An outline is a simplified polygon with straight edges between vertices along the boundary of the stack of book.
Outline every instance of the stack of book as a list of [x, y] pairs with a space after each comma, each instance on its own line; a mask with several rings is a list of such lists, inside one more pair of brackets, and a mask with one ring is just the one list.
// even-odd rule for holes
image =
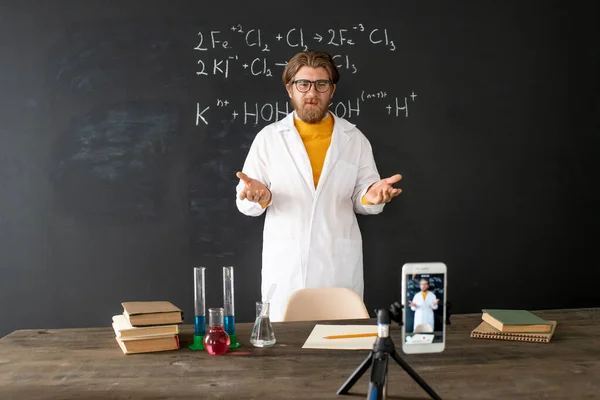
[[179, 324], [183, 323], [183, 314], [181, 310], [169, 302], [122, 302], [123, 314], [113, 316], [113, 321], [112, 325], [116, 336], [116, 340], [124, 354], [146, 353], [179, 349]]
[[490, 309], [484, 309], [482, 312], [482, 321], [477, 328], [472, 331], [470, 337], [476, 338], [519, 341], [538, 342], [546, 343], [550, 341], [555, 331], [557, 323], [556, 321], [547, 321], [526, 310], [512, 310]]

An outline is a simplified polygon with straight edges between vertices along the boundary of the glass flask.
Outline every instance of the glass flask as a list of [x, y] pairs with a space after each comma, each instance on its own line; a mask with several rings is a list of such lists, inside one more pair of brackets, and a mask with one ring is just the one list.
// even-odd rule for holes
[[269, 314], [270, 303], [265, 301], [258, 301], [256, 304], [256, 318], [250, 339], [250, 343], [256, 347], [266, 347], [274, 345], [276, 341]]
[[230, 345], [230, 340], [229, 336], [224, 329], [224, 312], [223, 308], [209, 308], [209, 328], [204, 337], [204, 346], [207, 352], [212, 355], [222, 355], [226, 353]]

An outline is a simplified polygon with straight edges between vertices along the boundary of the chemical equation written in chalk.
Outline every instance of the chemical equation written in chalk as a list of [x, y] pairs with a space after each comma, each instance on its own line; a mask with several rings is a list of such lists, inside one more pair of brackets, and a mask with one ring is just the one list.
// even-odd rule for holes
[[[270, 123], [278, 121], [286, 117], [291, 111], [289, 102], [261, 102], [244, 101], [235, 104], [226, 99], [217, 99], [209, 104], [196, 103], [196, 126], [209, 124], [213, 120], [217, 122], [227, 121], [256, 126], [263, 123]], [[414, 91], [409, 95], [404, 97], [390, 96], [384, 91], [370, 92], [362, 91], [360, 95], [353, 99], [334, 102], [330, 104], [329, 109], [339, 117], [350, 119], [361, 115], [361, 106], [367, 102], [374, 102], [381, 111], [380, 116], [399, 117], [409, 118], [409, 105], [416, 102], [417, 95]]]
[[[354, 74], [359, 73], [359, 67], [351, 55], [352, 49], [357, 46], [368, 46], [377, 47], [390, 51], [396, 51], [396, 45], [391, 38], [387, 28], [367, 28], [361, 23], [348, 28], [338, 29], [326, 29], [321, 32], [314, 31], [310, 32], [304, 28], [292, 28], [283, 32], [272, 33], [259, 28], [247, 28], [239, 24], [231, 26], [228, 30], [214, 30], [198, 31], [194, 49], [199, 55], [197, 62], [196, 75], [200, 77], [220, 76], [224, 78], [230, 77], [232, 73], [241, 73], [252, 76], [271, 78], [275, 76], [280, 76], [280, 70], [286, 66], [286, 61], [267, 56], [272, 50], [284, 48], [307, 50], [310, 45], [328, 46], [338, 68]], [[258, 54], [254, 57], [240, 57], [236, 50], [242, 47], [255, 49]], [[226, 50], [231, 54], [216, 57], [209, 55], [213, 50]]]
[[[214, 80], [227, 82], [234, 77], [238, 83], [240, 75], [244, 79], [261, 81], [267, 85], [276, 85], [286, 65], [290, 50], [297, 51], [307, 50], [314, 45], [322, 48], [330, 53], [342, 76], [360, 75], [362, 70], [369, 71], [370, 57], [391, 52], [400, 55], [391, 30], [385, 27], [369, 26], [360, 23], [341, 28], [310, 29], [303, 27], [290, 27], [280, 30], [273, 28], [235, 24], [215, 29], [203, 28], [198, 30], [196, 38], [191, 38], [190, 49], [196, 56], [195, 74], [199, 86]], [[245, 99], [223, 93], [216, 99], [198, 99], [195, 105], [195, 125], [201, 126], [226, 122], [257, 126], [261, 124], [279, 121], [292, 111], [291, 105], [285, 101]], [[375, 90], [369, 89], [353, 95], [346, 95], [342, 100], [335, 99], [329, 106], [330, 111], [340, 117], [349, 119], [367, 114], [379, 118], [408, 118], [417, 102], [416, 90], [405, 93], [393, 93], [389, 90]], [[377, 73], [386, 74], [395, 66], [382, 62]], [[397, 77], [397, 72], [394, 68], [392, 74]], [[365, 51], [370, 55], [365, 59]]]

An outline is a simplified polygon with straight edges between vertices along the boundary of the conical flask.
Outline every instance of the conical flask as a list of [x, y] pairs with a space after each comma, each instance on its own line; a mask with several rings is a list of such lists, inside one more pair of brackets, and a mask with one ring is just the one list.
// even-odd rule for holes
[[266, 347], [274, 345], [276, 341], [272, 325], [271, 325], [269, 313], [270, 303], [265, 301], [258, 301], [256, 304], [256, 318], [250, 339], [250, 343], [256, 347]]

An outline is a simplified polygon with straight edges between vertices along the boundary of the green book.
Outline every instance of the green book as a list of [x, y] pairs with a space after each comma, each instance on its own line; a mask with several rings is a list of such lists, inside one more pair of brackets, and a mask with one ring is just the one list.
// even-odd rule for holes
[[502, 332], [533, 333], [549, 333], [553, 325], [549, 322], [526, 310], [487, 309], [486, 309], [483, 309], [482, 320], [486, 322], [495, 328]]

